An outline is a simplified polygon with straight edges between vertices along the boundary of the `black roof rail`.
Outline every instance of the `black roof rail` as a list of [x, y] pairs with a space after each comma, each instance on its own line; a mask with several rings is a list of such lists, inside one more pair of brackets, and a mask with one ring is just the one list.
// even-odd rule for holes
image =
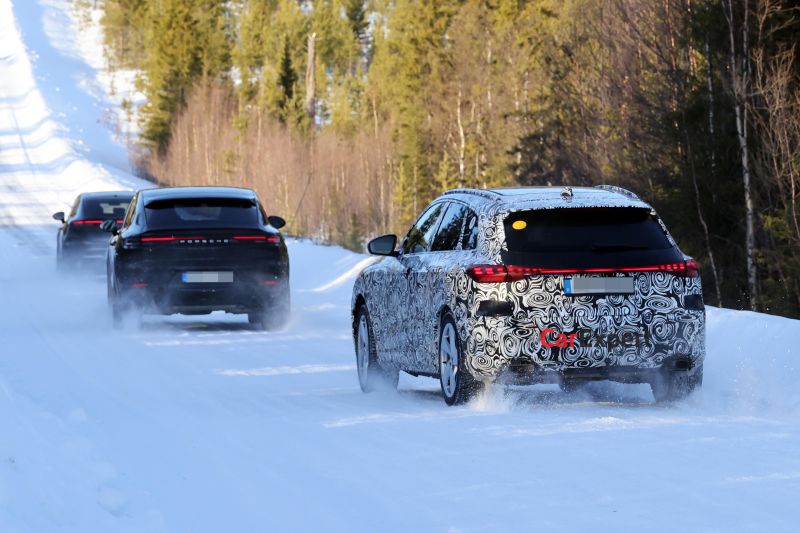
[[501, 197], [498, 193], [489, 190], [468, 188], [458, 188], [456, 189], [452, 189], [444, 192], [443, 195], [456, 194], [470, 194], [480, 196], [488, 199], [497, 200]]
[[627, 189], [617, 186], [613, 185], [602, 184], [594, 186], [596, 188], [620, 194], [633, 199], [640, 200], [642, 199], [638, 195]]

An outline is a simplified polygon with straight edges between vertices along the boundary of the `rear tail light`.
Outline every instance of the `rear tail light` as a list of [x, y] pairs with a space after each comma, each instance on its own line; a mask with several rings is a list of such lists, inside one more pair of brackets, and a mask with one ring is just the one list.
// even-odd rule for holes
[[231, 240], [235, 242], [250, 242], [276, 244], [280, 242], [280, 237], [269, 235], [249, 235], [221, 236], [186, 236], [164, 235], [150, 235], [131, 239], [132, 243], [139, 244], [152, 244], [169, 243], [192, 244], [227, 244]]
[[139, 240], [143, 243], [160, 242], [173, 242], [179, 239], [173, 236], [168, 237], [143, 237]]
[[244, 241], [265, 242], [274, 244], [280, 242], [280, 238], [276, 236], [258, 235], [239, 235], [237, 236], [233, 236], [233, 239], [237, 241]]
[[659, 272], [667, 272], [680, 277], [699, 277], [699, 269], [695, 260], [689, 260], [680, 262], [638, 267], [611, 267], [589, 268], [550, 268], [524, 267], [508, 265], [481, 265], [468, 268], [465, 272], [475, 281], [483, 283], [499, 283], [517, 281], [531, 275], [561, 275], [597, 273]]
[[522, 267], [517, 267], [501, 265], [482, 265], [470, 267], [466, 270], [467, 274], [476, 281], [482, 283], [500, 283], [522, 279], [526, 275], [532, 275], [533, 272], [519, 276], [515, 273], [512, 278], [510, 274], [510, 269], [519, 269], [526, 270]]
[[693, 259], [692, 259], [685, 262], [685, 271], [682, 275], [686, 277], [700, 277], [700, 271], [698, 263]]
[[91, 219], [89, 220], [75, 220], [70, 222], [71, 225], [100, 225], [103, 221], [104, 220]]

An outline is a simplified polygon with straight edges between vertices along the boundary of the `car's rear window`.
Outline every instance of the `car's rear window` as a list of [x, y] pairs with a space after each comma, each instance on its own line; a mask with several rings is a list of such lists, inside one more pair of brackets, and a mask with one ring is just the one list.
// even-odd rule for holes
[[129, 204], [130, 199], [108, 198], [88, 198], [83, 201], [82, 209], [82, 218], [89, 219], [102, 219], [100, 220], [115, 219], [120, 220], [124, 218], [127, 209]]
[[655, 261], [680, 260], [680, 254], [670, 242], [655, 214], [644, 208], [564, 208], [554, 209], [520, 211], [509, 214], [504, 222], [507, 250], [515, 260], [526, 259], [522, 262], [555, 267], [621, 266], [634, 263], [643, 264]]
[[260, 223], [258, 207], [254, 201], [247, 199], [225, 198], [203, 198], [201, 199], [179, 199], [157, 200], [146, 203], [145, 208], [146, 226], [150, 229], [216, 228], [248, 228], [257, 227]]

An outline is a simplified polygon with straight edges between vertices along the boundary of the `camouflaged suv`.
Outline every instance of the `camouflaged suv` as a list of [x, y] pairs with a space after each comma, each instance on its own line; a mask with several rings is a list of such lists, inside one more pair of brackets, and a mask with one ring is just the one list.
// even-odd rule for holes
[[464, 403], [486, 384], [494, 382], [519, 384], [558, 383], [568, 392], [591, 380], [611, 380], [629, 383], [649, 383], [657, 401], [681, 399], [702, 383], [705, 337], [705, 311], [697, 262], [683, 254], [652, 207], [630, 192], [610, 185], [592, 188], [544, 187], [481, 190], [459, 189], [446, 192], [427, 206], [398, 246], [396, 235], [383, 236], [369, 242], [369, 252], [384, 258], [362, 271], [355, 282], [352, 300], [353, 326], [359, 383], [365, 392], [383, 384], [396, 387], [399, 371], [438, 378], [447, 404]]

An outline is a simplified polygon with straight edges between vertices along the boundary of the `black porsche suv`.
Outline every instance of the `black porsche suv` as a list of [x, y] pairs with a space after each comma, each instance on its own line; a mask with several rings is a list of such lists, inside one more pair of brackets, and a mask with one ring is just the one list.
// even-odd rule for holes
[[100, 227], [104, 222], [110, 220], [121, 223], [134, 192], [130, 191], [111, 191], [107, 192], [87, 192], [77, 196], [69, 213], [59, 212], [53, 214], [53, 218], [61, 223], [57, 235], [57, 267], [60, 272], [75, 272], [94, 271], [96, 266], [97, 273], [102, 273], [103, 260], [108, 242], [108, 234], [103, 232]]
[[248, 189], [221, 187], [178, 187], [140, 190], [132, 200], [121, 228], [112, 223], [103, 224], [104, 229], [112, 233], [107, 256], [108, 297], [115, 326], [120, 326], [125, 315], [130, 313], [185, 314], [205, 314], [219, 310], [232, 313], [247, 313], [251, 324], [262, 329], [278, 329], [288, 321], [290, 309], [289, 262], [285, 241], [278, 230], [286, 224], [280, 216], [267, 216], [255, 192]]

